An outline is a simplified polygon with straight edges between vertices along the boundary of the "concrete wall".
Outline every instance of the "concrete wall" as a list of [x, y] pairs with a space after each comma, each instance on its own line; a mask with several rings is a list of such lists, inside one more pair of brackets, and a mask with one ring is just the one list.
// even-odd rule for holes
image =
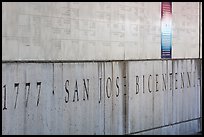
[[161, 19], [160, 2], [145, 3], [137, 2], [94, 2], [60, 2], [56, 3], [52, 2], [41, 3], [35, 2], [20, 2], [16, 3], [2, 2], [2, 9], [2, 122], [2, 134], [9, 134], [129, 134], [191, 134], [201, 131], [201, 122], [202, 68], [202, 34], [200, 34], [200, 48], [199, 44], [199, 29], [202, 33], [202, 20], [199, 28], [199, 2], [180, 3], [173, 2], [172, 22], [173, 26], [172, 51], [172, 59], [161, 59]]
[[[160, 128], [182, 122], [195, 119], [200, 117], [200, 68], [199, 61], [193, 60], [180, 60], [174, 61], [168, 60], [170, 61], [155, 61], [133, 62], [129, 63], [129, 82], [128, 80], [129, 85], [128, 112], [129, 119], [128, 124], [128, 131], [131, 133], [144, 131], [148, 129]], [[187, 134], [190, 132], [194, 132], [199, 129], [195, 125], [194, 129], [190, 129], [184, 128], [186, 130], [180, 129], [174, 133], [176, 134]], [[161, 129], [156, 134], [163, 134]], [[139, 69], [142, 68], [151, 68], [151, 70], [147, 69]]]
[[[161, 59], [161, 25], [161, 15], [160, 2], [151, 2], [146, 3], [140, 2], [104, 2], [85, 2], [87, 3], [79, 2], [39, 3], [33, 2], [25, 3], [21, 2], [17, 3], [10, 3], [4, 2], [2, 5], [2, 29], [2, 52], [3, 60], [117, 60], [140, 59]], [[172, 58], [199, 58], [199, 29], [198, 25], [199, 21], [199, 2], [175, 2], [172, 6], [172, 24], [173, 28], [172, 49]]]
[[172, 16], [173, 32], [172, 45], [173, 53], [172, 51], [173, 58], [198, 58], [199, 56], [199, 10], [199, 2], [189, 2], [191, 3], [185, 2], [187, 3], [179, 2], [173, 2], [172, 11]]
[[[92, 63], [9, 63], [2, 64], [2, 110], [2, 130], [3, 134], [132, 134], [156, 128], [167, 128], [167, 126], [178, 124], [182, 127], [170, 134], [186, 134], [200, 131], [201, 118], [200, 101], [200, 87], [201, 73], [199, 60], [191, 59], [193, 60], [157, 61], [102, 62]], [[184, 123], [192, 120], [193, 123], [189, 125]], [[163, 129], [154, 134], [163, 134]], [[183, 124], [188, 127], [181, 126]], [[151, 68], [150, 70], [144, 68]]]

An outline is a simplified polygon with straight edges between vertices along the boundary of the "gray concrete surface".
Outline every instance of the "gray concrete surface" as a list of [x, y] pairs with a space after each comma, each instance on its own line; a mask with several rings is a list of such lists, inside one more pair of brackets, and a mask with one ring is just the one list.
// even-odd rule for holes
[[2, 134], [105, 134], [194, 134], [201, 131], [202, 127], [201, 119], [202, 115], [202, 70], [202, 5], [199, 13], [199, 2], [172, 2], [172, 59], [165, 60], [161, 58], [161, 2], [155, 2], [91, 2], [23, 2], [2, 2], [2, 117]]
[[[84, 2], [45, 2], [47, 3], [29, 2], [12, 3], [2, 2], [2, 32], [2, 59], [5, 60], [117, 60], [140, 59], [160, 59], [161, 41], [160, 37], [161, 33], [161, 19], [160, 2], [105, 2], [94, 2], [90, 3]], [[202, 57], [202, 50], [199, 51], [199, 29], [198, 25], [199, 9], [199, 2], [173, 2], [172, 27], [172, 58], [198, 58], [200, 51]]]
[[148, 61], [111, 62], [79, 63], [2, 63], [2, 134], [133, 134], [139, 132], [139, 134], [186, 134], [195, 133], [201, 131], [200, 89], [200, 82], [201, 76], [200, 63], [200, 59], [188, 59], [190, 60]]

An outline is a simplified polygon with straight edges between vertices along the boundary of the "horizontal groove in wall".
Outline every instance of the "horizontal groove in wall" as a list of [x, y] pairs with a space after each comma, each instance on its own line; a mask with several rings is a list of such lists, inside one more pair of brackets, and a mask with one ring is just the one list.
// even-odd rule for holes
[[129, 134], [135, 134], [143, 132], [147, 132], [148, 131], [157, 129], [166, 127], [175, 125], [188, 122], [196, 120], [200, 120], [198, 119], [202, 120], [202, 117], [197, 117], [199, 118], [196, 118], [184, 121], [174, 123], [167, 125], [156, 127], [144, 130], [138, 131], [139, 132], [126, 133]]
[[174, 59], [138, 59], [122, 60], [2, 60], [2, 63], [80, 63], [85, 62], [89, 63], [100, 62], [116, 62], [131, 61], [158, 61], [173, 60], [171, 61], [176, 60], [202, 60], [202, 58], [176, 58]]

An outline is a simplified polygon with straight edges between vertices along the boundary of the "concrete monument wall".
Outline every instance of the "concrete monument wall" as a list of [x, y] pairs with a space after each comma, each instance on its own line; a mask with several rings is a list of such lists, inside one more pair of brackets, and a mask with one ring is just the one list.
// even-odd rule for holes
[[172, 3], [172, 59], [161, 59], [161, 2], [155, 2], [142, 3], [138, 2], [57, 2], [17, 2], [2, 2], [2, 134], [124, 134], [193, 134], [201, 131], [202, 127], [201, 122], [202, 117], [201, 113], [202, 77], [202, 32], [202, 21], [199, 21], [199, 14], [202, 19], [198, 2]]
[[[3, 89], [2, 90], [2, 128], [3, 134], [128, 134], [140, 132], [156, 128], [164, 128], [156, 132], [156, 134], [167, 134], [172, 130], [172, 134], [187, 134], [197, 132], [201, 130], [200, 94], [201, 90], [201, 65], [199, 60], [193, 59], [192, 60], [158, 61], [136, 61], [114, 62], [80, 63], [8, 63], [2, 64], [3, 73], [2, 80]], [[175, 129], [173, 130], [168, 126], [176, 124], [183, 129]], [[186, 128], [179, 124], [185, 124]], [[184, 122], [192, 122], [191, 124]], [[151, 68], [151, 70], [145, 68]]]

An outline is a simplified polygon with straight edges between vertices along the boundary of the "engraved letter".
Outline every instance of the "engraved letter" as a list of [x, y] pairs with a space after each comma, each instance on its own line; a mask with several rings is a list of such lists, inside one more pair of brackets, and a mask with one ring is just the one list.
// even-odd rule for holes
[[172, 73], [169, 73], [170, 77], [170, 90], [172, 90], [172, 81], [173, 83], [172, 78]]
[[136, 94], [140, 93], [139, 92], [139, 86], [138, 81], [139, 83], [139, 78], [140, 77], [136, 76]]
[[66, 80], [65, 85], [65, 89], [67, 93], [67, 100], [65, 95], [65, 103], [68, 103], [69, 99], [69, 92], [68, 88], [69, 84], [69, 80]]
[[143, 77], [143, 94], [144, 92], [144, 87], [145, 89], [144, 82], [144, 74]]
[[[86, 84], [85, 79], [83, 79], [84, 83], [84, 88], [86, 92], [87, 99], [88, 101], [88, 97], [89, 87], [89, 79], [87, 79], [87, 84], [88, 82], [87, 86], [88, 85], [87, 87]], [[83, 100], [85, 100], [85, 91], [83, 95]]]
[[75, 93], [77, 93], [77, 101], [79, 101], [78, 92], [77, 79], [76, 81], [74, 94], [73, 102], [75, 102]]
[[18, 94], [19, 88], [19, 83], [14, 83], [14, 88], [16, 88], [16, 97], [15, 102], [14, 109], [16, 109], [17, 101]]
[[175, 73], [175, 89], [177, 89], [177, 79], [178, 81], [177, 77], [177, 73]]
[[116, 92], [116, 97], [120, 96], [119, 95], [119, 87], [118, 83], [119, 77], [117, 77], [116, 80], [116, 86], [118, 90], [117, 94]]
[[111, 78], [109, 76], [106, 82], [106, 93], [108, 98], [110, 98], [110, 95], [108, 95], [108, 79], [111, 83]]
[[184, 88], [184, 81], [183, 77], [184, 73], [185, 72], [181, 73], [181, 89]]
[[149, 75], [148, 82], [148, 87], [150, 94], [152, 92], [149, 87], [150, 87], [149, 82], [149, 78], [150, 80], [151, 75]]
[[[29, 94], [30, 90], [30, 83], [26, 83], [25, 90], [26, 88], [26, 93], [27, 97], [26, 98], [26, 102], [25, 107], [27, 107], [28, 103]], [[28, 87], [28, 88], [27, 89], [27, 87]]]
[[38, 106], [40, 98], [41, 85], [41, 82], [37, 82], [37, 87], [39, 87], [38, 94], [37, 106]]
[[188, 83], [189, 83], [187, 87], [187, 88], [191, 87], [190, 78], [189, 73], [190, 73], [192, 72], [187, 72], [188, 79]]
[[102, 78], [99, 78], [100, 84], [99, 83], [100, 87], [99, 85], [100, 88], [99, 93], [100, 91], [99, 96], [99, 104], [101, 101], [101, 92], [102, 88], [101, 90], [102, 87], [101, 86]]
[[4, 105], [3, 110], [6, 110], [7, 109], [6, 104], [6, 85], [3, 86], [4, 90]]
[[157, 86], [158, 84], [158, 78], [157, 80], [158, 74], [156, 74], [156, 92], [159, 91], [157, 87], [159, 86]]
[[[163, 74], [162, 73], [163, 79], [163, 83], [164, 87], [163, 85], [163, 91], [167, 89], [166, 84], [167, 77], [166, 74]], [[165, 75], [166, 78], [166, 79], [165, 81], [164, 75]]]

